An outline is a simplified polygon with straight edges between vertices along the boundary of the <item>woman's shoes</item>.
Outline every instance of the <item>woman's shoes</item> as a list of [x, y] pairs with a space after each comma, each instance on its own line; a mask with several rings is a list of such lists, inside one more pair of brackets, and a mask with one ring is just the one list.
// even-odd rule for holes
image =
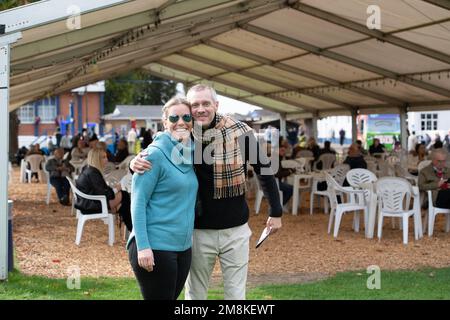
[[70, 201], [68, 196], [64, 196], [59, 200], [61, 201], [59, 201], [61, 205], [66, 206], [70, 206], [70, 204], [71, 206]]

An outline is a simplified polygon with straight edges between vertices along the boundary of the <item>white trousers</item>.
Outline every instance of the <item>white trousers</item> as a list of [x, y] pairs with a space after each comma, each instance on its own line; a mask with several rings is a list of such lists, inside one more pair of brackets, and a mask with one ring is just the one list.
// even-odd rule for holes
[[195, 229], [193, 234], [192, 257], [192, 261], [190, 271], [186, 282], [185, 295], [185, 300], [206, 300], [211, 275], [218, 256], [221, 267], [224, 285], [224, 298], [227, 300], [245, 300], [249, 253], [249, 240], [251, 235], [251, 231], [247, 223], [243, 225], [227, 229], [218, 230], [208, 229]]

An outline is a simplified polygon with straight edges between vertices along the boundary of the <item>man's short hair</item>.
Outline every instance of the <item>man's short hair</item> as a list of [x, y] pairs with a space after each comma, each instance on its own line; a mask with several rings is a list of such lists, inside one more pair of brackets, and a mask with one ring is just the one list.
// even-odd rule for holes
[[437, 149], [436, 149], [432, 151], [432, 157], [433, 161], [438, 155], [444, 156], [443, 157], [447, 158], [448, 155], [446, 151], [445, 153], [445, 150], [441, 148]]
[[196, 84], [187, 91], [186, 96], [188, 97], [191, 92], [207, 90], [209, 90], [211, 94], [211, 98], [212, 98], [214, 102], [216, 102], [218, 101], [217, 94], [214, 88], [208, 85], [204, 84]]

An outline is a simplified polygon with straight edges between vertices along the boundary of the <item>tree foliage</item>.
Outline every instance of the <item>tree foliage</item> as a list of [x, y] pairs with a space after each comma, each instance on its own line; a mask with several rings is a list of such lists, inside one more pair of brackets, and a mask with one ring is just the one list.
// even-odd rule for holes
[[41, 0], [1, 0], [0, 3], [0, 11], [12, 8], [30, 3], [37, 2]]
[[176, 94], [176, 82], [164, 80], [151, 75], [143, 69], [138, 69], [105, 81], [105, 113], [112, 113], [116, 105], [126, 104], [139, 105], [158, 105], [163, 104]]

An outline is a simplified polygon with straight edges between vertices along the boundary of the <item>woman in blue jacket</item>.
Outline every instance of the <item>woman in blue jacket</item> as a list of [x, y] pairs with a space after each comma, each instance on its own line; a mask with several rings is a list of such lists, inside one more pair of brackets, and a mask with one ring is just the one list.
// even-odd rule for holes
[[133, 229], [127, 245], [130, 262], [140, 287], [144, 299], [153, 299], [176, 300], [183, 287], [188, 274], [191, 262], [191, 251], [195, 204], [198, 187], [198, 183], [193, 167], [193, 155], [190, 134], [192, 127], [192, 119], [189, 103], [181, 98], [172, 98], [163, 107], [163, 120], [165, 132], [159, 134], [147, 149], [148, 155], [146, 159], [152, 162], [152, 170], [147, 171], [143, 174], [134, 174], [132, 182], [131, 212], [132, 216]]

